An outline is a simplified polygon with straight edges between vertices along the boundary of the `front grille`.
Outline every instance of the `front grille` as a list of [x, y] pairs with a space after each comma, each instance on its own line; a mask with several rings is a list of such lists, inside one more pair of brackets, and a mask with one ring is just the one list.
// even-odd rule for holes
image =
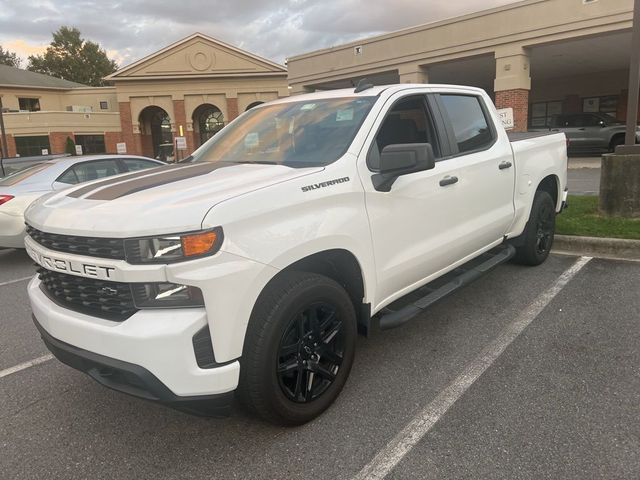
[[70, 310], [114, 321], [124, 321], [137, 311], [129, 284], [125, 283], [91, 279], [52, 271], [39, 267], [38, 272], [42, 289], [48, 297], [58, 304]]
[[105, 238], [55, 234], [43, 232], [27, 225], [26, 230], [27, 234], [35, 241], [45, 247], [56, 251], [102, 258], [125, 260], [124, 239]]

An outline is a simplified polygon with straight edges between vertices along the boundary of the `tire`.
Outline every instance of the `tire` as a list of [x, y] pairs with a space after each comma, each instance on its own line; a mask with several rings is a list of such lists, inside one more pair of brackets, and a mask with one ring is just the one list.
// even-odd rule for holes
[[619, 135], [612, 138], [610, 145], [610, 149], [608, 150], [612, 153], [615, 153], [616, 147], [625, 143], [625, 136], [623, 135]]
[[338, 396], [348, 377], [354, 358], [357, 333], [356, 317], [353, 304], [346, 291], [333, 280], [319, 274], [300, 272], [286, 272], [269, 284], [257, 300], [249, 322], [241, 360], [240, 377], [237, 393], [240, 402], [251, 411], [269, 422], [287, 426], [303, 424], [315, 418], [327, 409]]
[[514, 262], [526, 265], [536, 266], [542, 263], [547, 259], [553, 244], [555, 229], [555, 222], [556, 218], [555, 205], [549, 193], [545, 191], [536, 191], [530, 216], [523, 233], [516, 243], [516, 253], [514, 257]]

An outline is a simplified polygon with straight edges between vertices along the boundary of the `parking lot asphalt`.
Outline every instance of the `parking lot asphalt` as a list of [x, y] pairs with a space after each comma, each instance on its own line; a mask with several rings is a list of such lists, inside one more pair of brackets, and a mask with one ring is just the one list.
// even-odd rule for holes
[[4, 376], [8, 368], [48, 354], [32, 324], [26, 294], [26, 281], [6, 282], [26, 276], [33, 268], [24, 253], [0, 250], [0, 437], [0, 477], [4, 479], [77, 478], [195, 478], [245, 479], [354, 478], [381, 453], [429, 405], [437, 401], [494, 341], [513, 329], [514, 322], [538, 305], [540, 312], [459, 396], [393, 465], [386, 478], [640, 478], [640, 273], [640, 263], [592, 259], [550, 298], [548, 289], [581, 260], [575, 257], [554, 255], [536, 269], [507, 264], [435, 305], [405, 327], [359, 339], [355, 365], [341, 397], [323, 416], [304, 426], [288, 430], [267, 424], [237, 409], [228, 419], [196, 418], [106, 389], [54, 359]]
[[573, 157], [569, 158], [568, 171], [568, 183], [569, 193], [573, 195], [599, 195], [600, 181], [600, 164], [601, 160], [599, 156], [593, 156], [589, 157]]

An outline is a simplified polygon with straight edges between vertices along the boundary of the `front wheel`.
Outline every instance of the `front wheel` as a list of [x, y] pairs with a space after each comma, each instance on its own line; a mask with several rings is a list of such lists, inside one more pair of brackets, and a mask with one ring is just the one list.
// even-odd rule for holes
[[549, 193], [545, 191], [537, 191], [535, 194], [530, 217], [521, 238], [516, 247], [516, 253], [514, 259], [516, 263], [535, 266], [544, 262], [548, 256], [552, 247], [555, 233], [555, 222], [556, 218], [555, 205]]
[[343, 388], [353, 363], [357, 333], [355, 311], [350, 298], [343, 288], [333, 280], [321, 275], [302, 272], [289, 272], [283, 274], [265, 289], [256, 304], [248, 326], [241, 364], [238, 392], [240, 401], [250, 410], [271, 422], [283, 425], [295, 425], [307, 422], [318, 416], [331, 405]]

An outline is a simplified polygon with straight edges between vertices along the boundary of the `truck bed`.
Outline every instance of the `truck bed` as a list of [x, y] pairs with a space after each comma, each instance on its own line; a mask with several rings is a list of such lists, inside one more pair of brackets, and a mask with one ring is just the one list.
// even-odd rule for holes
[[511, 142], [516, 142], [544, 136], [558, 134], [558, 132], [546, 131], [534, 131], [532, 132], [507, 132], [508, 137]]

